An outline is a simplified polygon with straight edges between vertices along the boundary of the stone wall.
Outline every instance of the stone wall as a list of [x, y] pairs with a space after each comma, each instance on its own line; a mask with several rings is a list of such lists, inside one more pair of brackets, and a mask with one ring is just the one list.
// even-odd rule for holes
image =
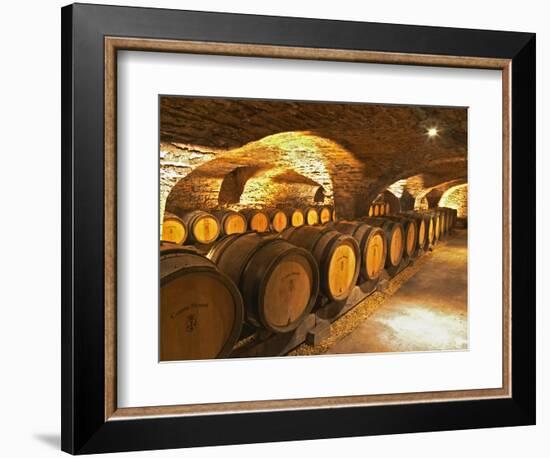
[[214, 150], [210, 151], [198, 150], [190, 146], [161, 144], [161, 175], [167, 172], [161, 181], [161, 209], [165, 207], [174, 213], [195, 208], [212, 209], [222, 207], [234, 208], [280, 206], [290, 205], [303, 206], [316, 203], [339, 204], [339, 214], [352, 217], [365, 199], [365, 188], [371, 181], [365, 172], [364, 165], [355, 158], [344, 148], [330, 140], [318, 137], [307, 132], [288, 132], [271, 136], [229, 151]]
[[468, 215], [468, 185], [466, 184], [456, 186], [452, 187], [445, 192], [442, 196], [439, 202], [439, 206], [448, 207], [456, 209], [458, 218], [467, 219]]

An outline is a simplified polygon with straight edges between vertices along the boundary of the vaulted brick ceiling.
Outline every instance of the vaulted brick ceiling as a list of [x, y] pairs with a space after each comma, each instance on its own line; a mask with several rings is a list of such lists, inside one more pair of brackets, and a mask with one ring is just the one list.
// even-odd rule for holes
[[[364, 212], [370, 201], [395, 181], [422, 174], [424, 188], [418, 191], [425, 193], [432, 186], [458, 179], [465, 180], [467, 171], [467, 110], [463, 108], [417, 107], [339, 103], [292, 102], [228, 99], [173, 97], [161, 97], [160, 126], [161, 151], [175, 155], [193, 150], [212, 155], [190, 171], [221, 185], [225, 176], [237, 167], [257, 167], [265, 173], [271, 168], [277, 169], [267, 173], [278, 177], [279, 183], [287, 176], [295, 181], [297, 175], [316, 182], [323, 187], [343, 213], [351, 216]], [[426, 133], [430, 127], [437, 127], [439, 134], [431, 139]], [[322, 165], [318, 171], [314, 164]]]

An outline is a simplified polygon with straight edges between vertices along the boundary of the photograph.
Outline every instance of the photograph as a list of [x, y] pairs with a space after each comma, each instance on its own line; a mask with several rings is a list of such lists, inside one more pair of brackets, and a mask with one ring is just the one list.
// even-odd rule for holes
[[468, 107], [380, 104], [375, 103], [237, 98], [159, 94], [159, 234], [159, 362], [229, 358], [303, 356], [380, 353], [468, 351]]

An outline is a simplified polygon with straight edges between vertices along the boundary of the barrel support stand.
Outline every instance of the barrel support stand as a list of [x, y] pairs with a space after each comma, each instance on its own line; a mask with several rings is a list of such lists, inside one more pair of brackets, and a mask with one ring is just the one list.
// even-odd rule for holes
[[390, 277], [394, 277], [400, 273], [402, 271], [408, 266], [410, 262], [409, 258], [405, 259], [403, 258], [397, 266], [388, 267], [387, 266], [386, 271]]
[[330, 335], [330, 324], [342, 316], [360, 303], [377, 289], [379, 279], [367, 281], [355, 286], [347, 299], [342, 302], [329, 301], [321, 295], [314, 311], [307, 316], [293, 332], [277, 334], [259, 330], [256, 339], [250, 343], [234, 350], [230, 357], [234, 358], [245, 357], [267, 357], [284, 355], [305, 342], [316, 345]]
[[322, 298], [318, 307], [315, 312], [316, 318], [316, 324], [314, 328], [307, 333], [306, 342], [310, 345], [316, 345], [326, 338], [330, 335], [330, 324], [348, 312], [360, 303], [377, 289], [379, 279], [374, 280], [368, 280], [360, 284], [355, 286], [351, 293], [345, 301], [335, 302], [328, 302], [326, 298]]

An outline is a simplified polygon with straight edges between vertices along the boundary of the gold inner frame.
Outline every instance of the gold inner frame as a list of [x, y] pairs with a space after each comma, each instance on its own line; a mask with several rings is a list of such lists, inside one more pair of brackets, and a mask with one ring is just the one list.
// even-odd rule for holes
[[[155, 416], [181, 416], [283, 410], [344, 407], [389, 404], [471, 400], [511, 397], [511, 167], [511, 60], [507, 59], [409, 54], [350, 50], [307, 48], [277, 46], [111, 37], [105, 37], [104, 85], [105, 107], [104, 119], [105, 189], [104, 199], [105, 229], [104, 239], [105, 243], [105, 388], [104, 409], [106, 421], [134, 419]], [[117, 201], [116, 188], [116, 118], [117, 50], [220, 55], [334, 61], [490, 69], [502, 71], [502, 123], [503, 244], [502, 248], [503, 262], [502, 270], [503, 280], [502, 303], [503, 310], [502, 343], [503, 386], [499, 388], [372, 395], [361, 395], [295, 399], [159, 406], [149, 406], [126, 408], [118, 408], [117, 401], [116, 247], [117, 243], [116, 210]]]

